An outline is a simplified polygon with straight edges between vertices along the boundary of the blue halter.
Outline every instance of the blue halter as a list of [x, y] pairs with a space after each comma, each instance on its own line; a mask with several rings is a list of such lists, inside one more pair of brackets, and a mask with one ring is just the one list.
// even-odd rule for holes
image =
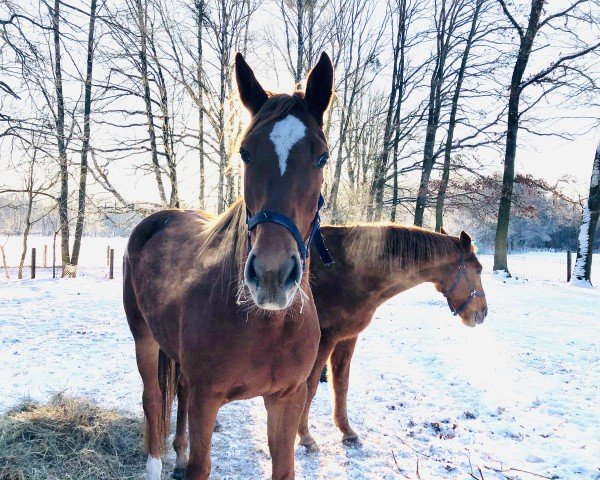
[[304, 267], [310, 251], [310, 245], [313, 241], [321, 259], [325, 265], [329, 266], [334, 262], [325, 245], [320, 229], [320, 211], [325, 201], [322, 195], [320, 195], [316, 212], [308, 238], [305, 242], [299, 230], [293, 221], [288, 217], [280, 213], [266, 210], [251, 216], [247, 209], [247, 227], [248, 231], [247, 242], [247, 247], [248, 253], [251, 249], [251, 232], [258, 224], [268, 222], [280, 225], [287, 229], [296, 240], [302, 261]]

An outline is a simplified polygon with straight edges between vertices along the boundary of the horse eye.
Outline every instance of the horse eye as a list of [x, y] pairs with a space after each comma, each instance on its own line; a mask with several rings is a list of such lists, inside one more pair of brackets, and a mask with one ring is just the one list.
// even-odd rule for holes
[[250, 159], [250, 155], [246, 150], [242, 149], [240, 149], [240, 154], [241, 158], [244, 163], [249, 163]]
[[315, 165], [320, 168], [324, 168], [325, 164], [326, 165], [329, 158], [329, 154], [327, 153], [325, 153], [322, 155], [316, 160]]

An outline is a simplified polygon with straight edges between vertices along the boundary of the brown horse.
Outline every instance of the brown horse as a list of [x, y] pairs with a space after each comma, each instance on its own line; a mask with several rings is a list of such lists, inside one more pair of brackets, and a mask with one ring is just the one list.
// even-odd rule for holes
[[[317, 389], [321, 371], [329, 358], [329, 370], [334, 390], [334, 421], [343, 434], [343, 443], [350, 446], [360, 446], [360, 438], [350, 426], [347, 415], [347, 396], [349, 384], [350, 364], [358, 336], [370, 323], [377, 308], [390, 298], [421, 283], [430, 282], [446, 297], [451, 311], [460, 317], [465, 325], [472, 327], [483, 322], [487, 314], [487, 305], [481, 282], [481, 265], [477, 259], [469, 235], [464, 232], [455, 237], [415, 227], [407, 227], [395, 225], [324, 226], [320, 229], [336, 264], [325, 266], [318, 262], [312, 263], [312, 292], [319, 316], [321, 339], [317, 358], [308, 380], [308, 396], [299, 429], [300, 443], [310, 451], [319, 450], [308, 429], [308, 417], [311, 404]], [[176, 437], [185, 438], [185, 405], [179, 403]]]
[[334, 393], [334, 421], [343, 434], [343, 443], [352, 446], [361, 444], [360, 439], [349, 424], [347, 410], [350, 364], [358, 336], [369, 324], [377, 308], [390, 298], [421, 283], [430, 282], [446, 297], [451, 311], [460, 317], [464, 324], [472, 327], [483, 322], [487, 314], [487, 306], [481, 282], [481, 265], [477, 259], [469, 235], [464, 232], [456, 237], [419, 228], [390, 225], [325, 226], [321, 230], [335, 263], [326, 268], [315, 262], [312, 269], [312, 290], [320, 321], [321, 337], [317, 359], [308, 380], [308, 395], [299, 430], [300, 443], [310, 451], [319, 449], [308, 428], [308, 416], [312, 400], [316, 393], [322, 369], [329, 358], [329, 370]]
[[[218, 409], [228, 401], [263, 396], [268, 415], [268, 441], [272, 459], [272, 479], [294, 479], [294, 442], [306, 397], [306, 381], [316, 358], [320, 333], [305, 262], [309, 245], [318, 223], [319, 196], [323, 178], [322, 169], [327, 159], [327, 145], [322, 130], [323, 116], [332, 95], [333, 69], [328, 56], [324, 53], [309, 76], [305, 93], [270, 95], [259, 84], [249, 66], [238, 53], [235, 68], [240, 98], [253, 117], [240, 147], [244, 163], [244, 201], [237, 201], [227, 212], [212, 222], [195, 213], [173, 210], [153, 214], [138, 225], [130, 236], [124, 260], [124, 308], [135, 343], [137, 364], [143, 383], [143, 406], [146, 420], [147, 476], [150, 480], [160, 479], [162, 467], [160, 458], [169, 426], [171, 404], [176, 390], [181, 404], [189, 409], [189, 461], [186, 435], [175, 438], [176, 474], [190, 480], [208, 479], [211, 470], [210, 451], [212, 433]], [[246, 290], [251, 300], [243, 303]]]

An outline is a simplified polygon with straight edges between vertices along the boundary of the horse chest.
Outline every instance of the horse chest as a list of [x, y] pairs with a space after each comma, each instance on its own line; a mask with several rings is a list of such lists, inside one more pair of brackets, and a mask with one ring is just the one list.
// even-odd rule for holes
[[257, 325], [251, 321], [221, 325], [218, 331], [207, 332], [193, 339], [189, 338], [183, 346], [186, 365], [182, 366], [187, 370], [194, 369], [196, 381], [213, 385], [229, 400], [248, 398], [283, 390], [306, 379], [315, 360], [320, 333], [316, 317], [302, 322], [289, 322], [273, 326]]

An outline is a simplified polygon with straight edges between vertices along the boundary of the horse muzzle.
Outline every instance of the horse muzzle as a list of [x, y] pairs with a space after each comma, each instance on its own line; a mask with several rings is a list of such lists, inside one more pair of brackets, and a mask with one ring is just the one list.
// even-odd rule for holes
[[302, 262], [299, 253], [294, 253], [275, 265], [271, 261], [267, 263], [261, 260], [260, 256], [255, 252], [251, 251], [246, 262], [244, 273], [244, 279], [254, 302], [257, 306], [266, 310], [279, 310], [287, 308], [291, 305], [300, 285], [303, 272]]
[[466, 315], [461, 315], [461, 319], [464, 325], [471, 327], [482, 324], [487, 316], [488, 310], [487, 306], [484, 306], [481, 310], [477, 311], [473, 311]]

